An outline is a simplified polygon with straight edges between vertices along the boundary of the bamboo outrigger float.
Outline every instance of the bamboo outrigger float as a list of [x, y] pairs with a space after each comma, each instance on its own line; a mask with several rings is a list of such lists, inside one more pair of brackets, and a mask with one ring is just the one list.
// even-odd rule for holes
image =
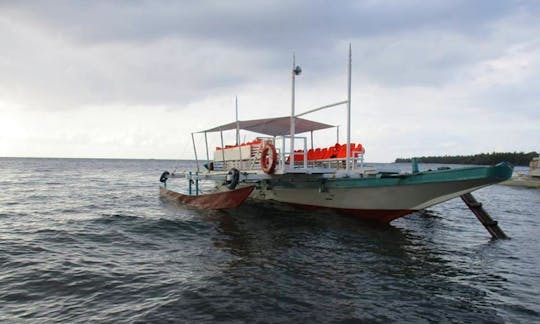
[[[368, 220], [387, 223], [397, 218], [505, 180], [511, 177], [513, 167], [504, 161], [494, 166], [420, 171], [413, 161], [413, 173], [381, 172], [364, 166], [365, 147], [351, 142], [351, 48], [349, 47], [347, 94], [346, 100], [316, 108], [299, 114], [295, 113], [295, 77], [301, 73], [300, 67], [296, 66], [294, 56], [292, 70], [292, 100], [290, 116], [242, 121], [238, 120], [238, 112], [236, 121], [192, 134], [192, 138], [197, 166], [196, 170], [162, 175], [161, 194], [195, 207], [216, 209], [236, 207], [248, 198], [256, 201], [271, 200], [305, 208], [326, 209]], [[347, 114], [346, 143], [339, 144], [339, 129], [337, 144], [323, 148], [313, 148], [313, 133], [318, 130], [331, 128], [335, 126], [302, 118], [306, 114], [346, 104]], [[177, 178], [188, 180], [188, 194], [182, 194], [166, 188], [167, 180]], [[203, 166], [198, 156], [194, 138], [195, 134], [204, 134], [206, 149], [206, 161]], [[221, 146], [216, 148], [212, 159], [209, 153], [207, 133], [221, 133]], [[261, 134], [251, 142], [240, 143], [240, 129]], [[236, 145], [224, 145], [222, 132], [236, 130]], [[214, 185], [212, 193], [201, 194], [198, 187], [199, 181], [212, 181]], [[210, 195], [217, 195], [218, 199], [211, 199]], [[310, 137], [301, 135], [309, 133]]]

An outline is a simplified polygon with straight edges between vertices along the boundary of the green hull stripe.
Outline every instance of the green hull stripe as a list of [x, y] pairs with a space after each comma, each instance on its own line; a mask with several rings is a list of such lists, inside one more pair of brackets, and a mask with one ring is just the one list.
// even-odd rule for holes
[[318, 179], [311, 179], [307, 176], [303, 181], [296, 178], [292, 179], [285, 176], [274, 180], [270, 180], [269, 185], [274, 186], [296, 188], [303, 188], [318, 187], [323, 181], [327, 188], [347, 188], [370, 187], [389, 186], [416, 185], [434, 183], [439, 183], [483, 179], [493, 183], [501, 182], [510, 178], [514, 169], [509, 163], [503, 162], [495, 166], [483, 167], [475, 167], [421, 172], [416, 174], [397, 175], [376, 176], [361, 178]]

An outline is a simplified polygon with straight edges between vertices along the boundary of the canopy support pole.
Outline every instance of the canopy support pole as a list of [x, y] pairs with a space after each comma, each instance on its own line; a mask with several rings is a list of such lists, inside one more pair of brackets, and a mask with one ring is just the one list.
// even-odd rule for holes
[[296, 115], [296, 117], [298, 117], [315, 112], [325, 109], [331, 108], [337, 106], [342, 105], [347, 103], [347, 101], [341, 101], [339, 102], [327, 105], [312, 109], [302, 113]]
[[242, 169], [242, 150], [240, 145], [240, 129], [239, 125], [238, 108], [238, 99], [236, 95], [235, 100], [236, 122], [236, 145], [238, 149], [239, 153], [239, 159], [238, 168]]
[[310, 131], [311, 139], [310, 143], [311, 141], [311, 148], [313, 151], [314, 146], [313, 141], [313, 131]]
[[225, 151], [223, 136], [223, 132], [220, 128], [221, 145], [221, 149], [222, 159], [223, 164], [222, 169], [225, 169], [225, 161], [224, 152], [225, 154], [224, 149]]
[[197, 154], [196, 145], [195, 147], [194, 133], [191, 133], [192, 140], [193, 146], [195, 157], [196, 162], [197, 172], [199, 171], [199, 164]]
[[210, 162], [209, 157], [209, 151], [207, 137], [207, 133], [206, 131], [204, 132], [205, 142], [206, 151], [207, 163], [209, 163]]

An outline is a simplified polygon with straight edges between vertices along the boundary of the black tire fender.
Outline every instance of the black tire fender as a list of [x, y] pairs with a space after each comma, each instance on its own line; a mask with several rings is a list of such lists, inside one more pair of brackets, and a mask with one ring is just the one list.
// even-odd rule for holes
[[159, 181], [163, 183], [167, 183], [166, 182], [170, 174], [168, 171], [164, 171], [161, 175]]
[[234, 168], [232, 168], [228, 171], [227, 178], [227, 179], [225, 183], [226, 184], [228, 189], [233, 190], [235, 189], [239, 182], [240, 173], [238, 169]]

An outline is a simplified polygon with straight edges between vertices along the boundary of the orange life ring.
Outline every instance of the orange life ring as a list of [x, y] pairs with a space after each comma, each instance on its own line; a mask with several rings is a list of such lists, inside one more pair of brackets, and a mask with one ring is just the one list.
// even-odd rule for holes
[[277, 163], [277, 153], [274, 145], [269, 142], [266, 142], [263, 147], [261, 153], [260, 161], [261, 167], [264, 172], [268, 174], [272, 174], [274, 171], [276, 167]]

